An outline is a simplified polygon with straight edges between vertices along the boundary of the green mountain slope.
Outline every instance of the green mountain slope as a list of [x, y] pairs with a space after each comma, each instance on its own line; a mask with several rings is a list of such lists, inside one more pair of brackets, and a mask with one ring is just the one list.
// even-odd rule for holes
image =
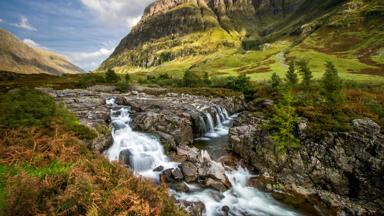
[[281, 74], [286, 70], [288, 61], [292, 59], [308, 59], [317, 77], [324, 68], [324, 62], [328, 60], [333, 61], [339, 69], [343, 78], [372, 81], [384, 80], [384, 64], [383, 60], [384, 38], [384, 26], [382, 22], [384, 15], [384, 2], [379, 0], [257, 0], [250, 1], [244, 0], [233, 1], [215, 0], [158, 0], [147, 7], [141, 21], [132, 30], [121, 42], [114, 52], [101, 66], [99, 70], [114, 68], [119, 72], [170, 73], [174, 76], [178, 76], [188, 69], [199, 73], [208, 72], [212, 76], [221, 76], [241, 74], [247, 74], [255, 80], [261, 80], [269, 78], [272, 72]]
[[50, 51], [34, 47], [31, 47], [19, 40], [10, 33], [0, 28], [0, 71], [14, 72], [18, 73], [29, 74], [38, 74], [42, 73], [47, 74], [57, 75], [65, 73], [70, 74], [85, 73], [85, 71], [69, 62], [66, 58]]

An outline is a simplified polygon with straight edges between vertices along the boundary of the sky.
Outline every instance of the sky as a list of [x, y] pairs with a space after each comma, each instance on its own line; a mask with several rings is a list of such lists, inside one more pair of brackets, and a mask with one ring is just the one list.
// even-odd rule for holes
[[96, 69], [100, 64], [104, 60], [111, 54], [122, 38], [126, 36], [132, 27], [139, 21], [146, 6], [150, 4], [153, 0], [0, 0], [0, 27], [12, 33], [18, 38], [31, 46], [44, 48], [64, 55], [73, 63], [88, 71]]

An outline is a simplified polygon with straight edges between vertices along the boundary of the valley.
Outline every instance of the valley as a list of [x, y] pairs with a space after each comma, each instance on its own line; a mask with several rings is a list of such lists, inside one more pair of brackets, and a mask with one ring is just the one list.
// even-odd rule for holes
[[[10, 21], [14, 17], [7, 12], [0, 20], [0, 55], [0, 215], [58, 215], [229, 216], [302, 216], [375, 216], [384, 214], [384, 52], [384, 4], [382, 0], [160, 0], [136, 2], [94, 0], [73, 2], [63, 5], [56, 2], [42, 6], [40, 0], [35, 5], [42, 13], [31, 18], [21, 16], [20, 23]], [[32, 40], [32, 36], [57, 49], [47, 49]], [[110, 49], [118, 35], [125, 35], [114, 49]], [[93, 69], [88, 73], [68, 60]], [[65, 50], [67, 57], [49, 50]], [[0, 3], [14, 11], [16, 5]], [[48, 20], [53, 11], [60, 18]], [[141, 8], [139, 18], [135, 7]]]

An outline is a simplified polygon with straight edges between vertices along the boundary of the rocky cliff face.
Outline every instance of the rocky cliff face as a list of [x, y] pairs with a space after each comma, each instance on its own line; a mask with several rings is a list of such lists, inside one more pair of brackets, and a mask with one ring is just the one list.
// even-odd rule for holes
[[[235, 127], [230, 130], [231, 149], [263, 173], [267, 172], [285, 185], [299, 185], [307, 189], [315, 189], [305, 194], [315, 194], [322, 199], [328, 200], [330, 206], [323, 208], [328, 210], [322, 214], [334, 214], [361, 215], [378, 214], [383, 213], [381, 207], [384, 203], [383, 196], [384, 156], [384, 136], [380, 132], [380, 126], [368, 119], [357, 119], [351, 122], [352, 131], [345, 133], [328, 133], [320, 138], [309, 137], [306, 132], [308, 128], [306, 120], [302, 119], [298, 127], [298, 131], [301, 141], [301, 148], [290, 150], [283, 154], [277, 152], [269, 136], [269, 132], [263, 126], [266, 120], [244, 113], [240, 119], [235, 123]], [[340, 195], [341, 198], [335, 198], [333, 194]], [[375, 213], [370, 212], [369, 208], [373, 208]], [[329, 195], [323, 195], [325, 190]], [[351, 200], [357, 203], [349, 204]], [[365, 207], [359, 207], [360, 203]]]
[[[289, 18], [300, 10], [305, 10], [314, 11], [316, 6], [329, 4], [329, 1], [281, 0], [157, 0], [146, 8], [142, 19], [120, 43], [110, 58], [102, 64], [101, 69], [112, 67], [127, 65], [133, 65], [145, 67], [155, 66], [178, 57], [188, 56], [198, 54], [204, 54], [216, 52], [220, 46], [229, 47], [239, 47], [242, 40], [257, 39], [273, 33], [267, 28], [277, 24], [281, 21], [290, 19], [297, 20], [297, 18]], [[196, 38], [191, 38], [189, 35], [193, 33], [202, 33]], [[208, 39], [205, 41], [198, 41], [198, 38], [204, 38]], [[221, 38], [216, 39], [218, 31]], [[206, 49], [207, 46], [214, 46], [210, 49]], [[187, 46], [193, 44], [192, 47]], [[216, 34], [212, 33], [214, 30]]]

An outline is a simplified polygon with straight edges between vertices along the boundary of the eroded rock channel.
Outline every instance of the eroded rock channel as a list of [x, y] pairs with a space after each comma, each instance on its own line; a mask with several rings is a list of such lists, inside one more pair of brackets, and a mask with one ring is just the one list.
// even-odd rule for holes
[[[364, 206], [362, 199], [369, 190], [379, 190], [381, 186], [376, 182], [358, 181], [369, 175], [374, 175], [376, 180], [380, 180], [383, 167], [382, 161], [383, 139], [378, 125], [368, 120], [354, 120], [354, 132], [346, 134], [330, 134], [321, 141], [309, 139], [305, 134], [306, 125], [304, 119], [301, 123], [299, 129], [303, 146], [300, 152], [288, 152], [283, 161], [275, 157], [271, 143], [268, 139], [268, 131], [264, 131], [262, 124], [265, 119], [251, 115], [247, 110], [247, 106], [241, 97], [216, 98], [173, 93], [155, 94], [147, 94], [142, 91], [133, 91], [126, 94], [113, 93], [112, 89], [62, 90], [42, 89], [73, 110], [83, 123], [93, 127], [103, 124], [112, 126], [112, 138], [104, 136], [89, 144], [95, 151], [102, 152], [111, 160], [120, 160], [139, 175], [166, 183], [170, 186], [170, 194], [192, 215], [376, 215], [374, 205], [380, 205], [380, 198], [374, 199], [375, 204]], [[354, 193], [355, 190], [365, 186], [368, 191]], [[373, 165], [361, 171], [363, 163]], [[271, 101], [264, 101], [262, 108], [271, 104]], [[374, 148], [375, 155], [367, 153]], [[330, 142], [337, 144], [330, 148]], [[349, 141], [350, 145], [340, 145]], [[248, 163], [252, 173], [246, 168]], [[351, 199], [352, 194], [356, 199]]]

